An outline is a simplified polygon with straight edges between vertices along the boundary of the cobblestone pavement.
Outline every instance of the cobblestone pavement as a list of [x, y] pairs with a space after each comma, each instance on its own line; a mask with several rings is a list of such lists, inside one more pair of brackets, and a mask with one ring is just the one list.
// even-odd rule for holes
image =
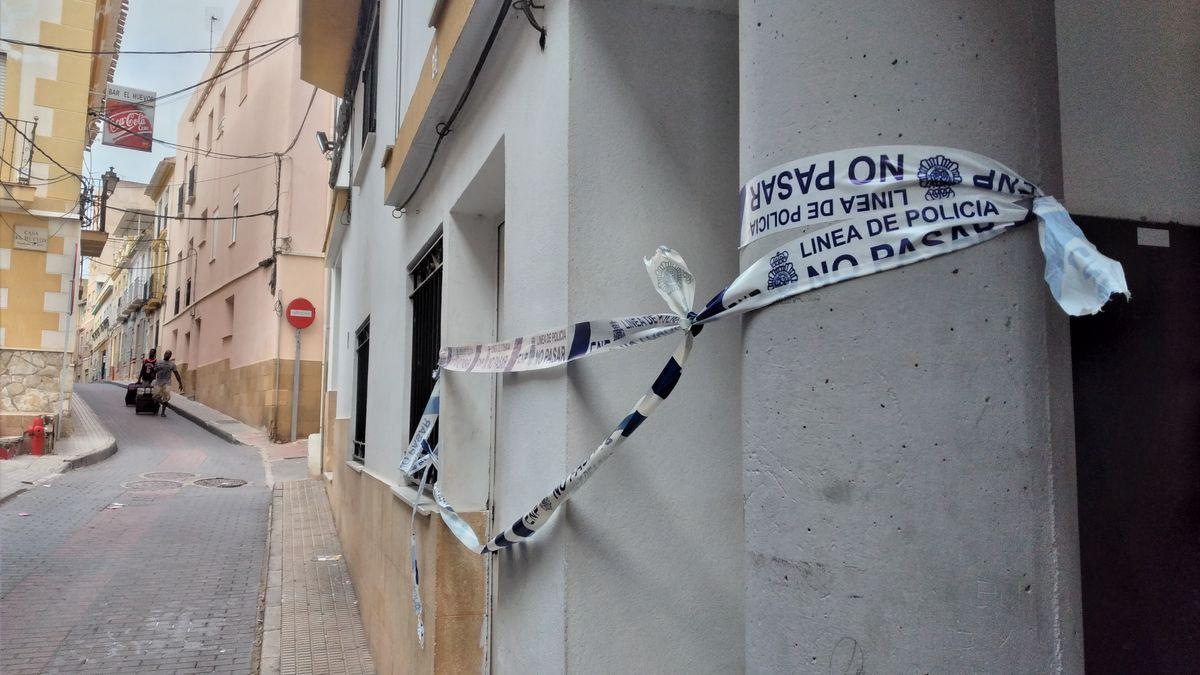
[[[76, 387], [116, 438], [121, 451], [101, 463], [63, 474], [48, 487], [35, 488], [0, 505], [0, 670], [7, 675], [68, 672], [139, 673], [251, 672], [255, 651], [259, 591], [264, 571], [271, 491], [265, 486], [263, 466], [258, 448], [230, 444], [170, 412], [167, 418], [136, 415], [123, 405], [123, 391], [97, 384]], [[232, 488], [199, 487], [189, 481], [212, 476], [248, 480], [247, 486]]]

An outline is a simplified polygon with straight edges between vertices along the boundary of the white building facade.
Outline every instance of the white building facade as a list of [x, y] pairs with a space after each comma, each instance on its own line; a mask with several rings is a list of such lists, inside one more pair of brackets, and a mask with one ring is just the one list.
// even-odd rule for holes
[[[1126, 419], [1127, 436], [1086, 432], [1110, 419], [1123, 394], [1092, 395], [1106, 372], [1089, 354], [1103, 353], [1131, 391], [1140, 385], [1134, 363], [1171, 363], [1170, 392], [1192, 392], [1193, 347], [1164, 352], [1126, 339], [1118, 322], [1150, 322], [1119, 307], [1069, 324], [1046, 292], [1034, 228], [920, 265], [841, 284], [704, 328], [677, 392], [537, 536], [482, 561], [459, 545], [398, 466], [431, 388], [438, 348], [506, 340], [584, 321], [666, 311], [641, 262], [662, 244], [679, 251], [695, 276], [699, 305], [786, 235], [738, 252], [738, 187], [770, 166], [820, 152], [893, 143], [962, 147], [1006, 162], [1062, 198], [1103, 252], [1124, 261], [1145, 307], [1173, 306], [1140, 271], [1170, 247], [1172, 283], [1186, 285], [1200, 258], [1192, 242], [1200, 219], [1179, 181], [1200, 168], [1194, 137], [1180, 120], [1196, 119], [1198, 97], [1173, 92], [1158, 117], [1144, 114], [1157, 86], [1142, 59], [1178, 74], [1196, 46], [1154, 41], [1128, 22], [1197, 27], [1197, 14], [1182, 2], [1145, 10], [1011, 2], [899, 19], [891, 4], [864, 9], [777, 2], [550, 2], [527, 11], [494, 1], [301, 2], [301, 77], [345, 99], [329, 127], [332, 197], [327, 230], [322, 466], [377, 666], [383, 672], [1082, 672], [1087, 628], [1089, 670], [1114, 659], [1186, 663], [1187, 639], [1168, 644], [1156, 587], [1135, 598], [1106, 580], [1101, 549], [1137, 550], [1132, 540], [1109, 541], [1094, 507], [1115, 490], [1101, 469], [1141, 443], [1159, 442], [1161, 466], [1191, 476], [1186, 440], [1199, 431], [1180, 407], [1169, 415], [1188, 432], [1169, 438]], [[672, 348], [664, 341], [548, 370], [504, 375], [443, 373], [437, 483], [478, 533], [496, 534], [524, 514], [599, 444], [648, 386]], [[426, 642], [417, 641], [406, 527], [415, 506]], [[1123, 643], [1095, 609], [1112, 605], [1147, 630]], [[1110, 187], [1127, 181], [1157, 198], [1144, 210], [1112, 202]], [[1155, 558], [1181, 565], [1194, 558], [1173, 533], [1156, 539]], [[1115, 32], [1121, 56], [1092, 53], [1087, 46]], [[1123, 525], [1145, 528], [1153, 513], [1126, 509]], [[1175, 322], [1169, 333], [1183, 346], [1196, 330]], [[1200, 83], [1190, 74], [1171, 85], [1195, 94]], [[1147, 142], [1163, 165], [1143, 161]], [[1132, 643], [1132, 656], [1105, 651]]]

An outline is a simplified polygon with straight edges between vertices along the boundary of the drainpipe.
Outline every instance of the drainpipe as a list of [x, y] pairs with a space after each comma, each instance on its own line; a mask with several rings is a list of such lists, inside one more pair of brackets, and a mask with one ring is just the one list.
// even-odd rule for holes
[[328, 372], [330, 329], [329, 309], [331, 305], [331, 271], [328, 267], [324, 271], [323, 314], [321, 364], [319, 414], [319, 427], [321, 435], [321, 450], [318, 462], [320, 475], [324, 475], [324, 450], [329, 430], [325, 428], [329, 387], [327, 382]]
[[73, 328], [73, 320], [78, 268], [80, 263], [79, 256], [79, 245], [77, 241], [74, 248], [72, 263], [72, 274], [67, 319], [65, 330], [59, 381], [58, 402], [58, 409], [56, 413], [55, 434], [55, 442], [62, 433], [65, 427], [65, 379], [68, 368], [67, 359], [68, 349]]

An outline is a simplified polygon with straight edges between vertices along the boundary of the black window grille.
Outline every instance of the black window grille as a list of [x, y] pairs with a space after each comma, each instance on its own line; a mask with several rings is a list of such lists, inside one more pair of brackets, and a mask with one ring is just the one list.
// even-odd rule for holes
[[184, 305], [185, 307], [191, 304], [192, 300], [192, 281], [190, 278], [186, 280], [185, 289], [185, 300]]
[[[437, 366], [438, 353], [440, 348], [440, 333], [442, 298], [442, 278], [443, 244], [441, 239], [433, 245], [412, 270], [413, 290], [411, 296], [413, 319], [411, 366], [410, 426], [409, 433], [410, 438], [419, 423], [426, 404], [434, 385], [433, 373]], [[431, 446], [436, 446], [438, 439], [438, 427], [434, 426], [429, 441]], [[432, 472], [428, 480], [432, 483], [437, 479]]]
[[176, 287], [174, 294], [174, 307], [173, 314], [177, 315], [180, 310], [180, 288]]
[[189, 198], [194, 198], [196, 195], [196, 173], [197, 168], [194, 163], [190, 168], [188, 174], [188, 194]]
[[360, 142], [364, 144], [368, 134], [376, 130], [376, 115], [378, 88], [377, 78], [378, 44], [378, 35], [379, 29], [378, 18], [372, 31], [372, 36], [365, 56], [362, 74], [363, 91], [362, 110], [362, 128]]
[[182, 216], [184, 211], [185, 190], [181, 185], [178, 192], [177, 216]]
[[365, 439], [367, 416], [369, 357], [370, 317], [356, 331], [356, 389], [353, 445], [352, 450], [352, 457], [355, 462], [365, 462], [366, 443]]

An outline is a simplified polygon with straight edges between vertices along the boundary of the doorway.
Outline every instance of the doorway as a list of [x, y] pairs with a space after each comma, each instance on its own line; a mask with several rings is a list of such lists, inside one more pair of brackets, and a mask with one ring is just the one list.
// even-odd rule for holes
[[1115, 299], [1098, 315], [1071, 319], [1085, 662], [1089, 673], [1175, 673], [1192, 671], [1200, 661], [1200, 308], [1196, 299], [1200, 281], [1200, 228], [1077, 216], [1076, 221], [1099, 250], [1122, 263], [1134, 299]]

